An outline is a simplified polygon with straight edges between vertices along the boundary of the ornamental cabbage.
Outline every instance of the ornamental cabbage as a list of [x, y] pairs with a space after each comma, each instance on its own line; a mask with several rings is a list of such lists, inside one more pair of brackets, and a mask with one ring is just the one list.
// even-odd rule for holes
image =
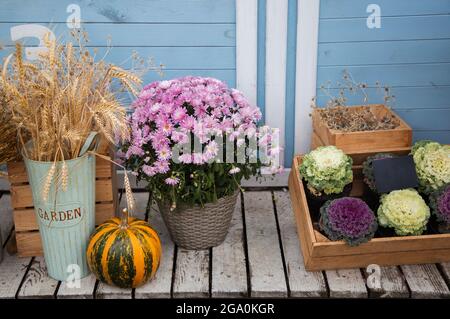
[[419, 181], [419, 191], [429, 194], [437, 190], [445, 184], [450, 183], [450, 146], [446, 145], [442, 145], [436, 142], [426, 141], [422, 141], [413, 146], [412, 152]]
[[437, 221], [445, 224], [450, 226], [450, 183], [445, 185], [438, 190], [434, 192], [430, 195], [430, 206], [434, 215], [437, 217]]
[[320, 224], [321, 229], [324, 231], [331, 240], [343, 240], [352, 247], [368, 241], [373, 238], [378, 226], [375, 214], [363, 200], [356, 198], [348, 197], [344, 197], [339, 199], [328, 201], [322, 206], [320, 211], [321, 215]]
[[427, 223], [430, 216], [430, 210], [423, 199], [415, 189], [405, 189], [393, 191], [388, 194], [382, 195], [381, 199], [381, 203], [378, 209], [378, 221], [381, 226], [394, 228], [397, 235], [420, 235], [426, 228]]
[[304, 156], [302, 163], [300, 166], [300, 173], [301, 175], [307, 183], [308, 188], [314, 195], [321, 196], [323, 191], [326, 194], [337, 194], [341, 193], [346, 185], [352, 182], [353, 178], [352, 163], [352, 159], [341, 150], [333, 146], [321, 146], [312, 151]]
[[363, 164], [363, 169], [364, 181], [367, 185], [373, 192], [377, 192], [374, 174], [373, 167], [373, 161], [376, 160], [391, 158], [396, 157], [396, 155], [389, 153], [379, 153], [372, 156], [369, 156]]

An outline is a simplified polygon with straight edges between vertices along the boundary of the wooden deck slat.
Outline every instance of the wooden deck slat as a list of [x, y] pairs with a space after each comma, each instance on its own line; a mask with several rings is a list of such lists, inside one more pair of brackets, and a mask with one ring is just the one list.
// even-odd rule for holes
[[[31, 260], [31, 258], [20, 258], [15, 255], [9, 255], [6, 249], [0, 247], [3, 251], [3, 260], [0, 264], [0, 299], [14, 299]], [[12, 228], [12, 216], [11, 199], [9, 195], [3, 194], [0, 199], [0, 229], [3, 241], [3, 245], [7, 239]], [[10, 241], [14, 240], [11, 236]]]
[[27, 272], [24, 280], [20, 290], [17, 296], [18, 298], [35, 299], [41, 299], [54, 298], [55, 293], [58, 283], [58, 281], [48, 276], [47, 269], [44, 257], [35, 257], [30, 267]]
[[281, 252], [279, 244], [278, 234], [271, 193], [267, 191], [257, 192], [251, 192], [249, 191], [244, 193], [245, 218], [247, 234], [248, 258], [250, 273], [251, 297], [288, 297], [287, 288], [284, 271]]
[[367, 298], [368, 294], [364, 278], [362, 276], [360, 269], [345, 269], [341, 270], [329, 270], [325, 271], [327, 279], [331, 298]]
[[[171, 288], [173, 271], [174, 245], [170, 238], [168, 231], [157, 208], [157, 204], [153, 204], [149, 214], [148, 222], [158, 233], [161, 239], [162, 251], [160, 266], [154, 278], [144, 285], [135, 289], [135, 298], [170, 298], [171, 294]], [[138, 197], [144, 197], [148, 199], [148, 193], [136, 193], [135, 196], [137, 201], [144, 201]]]
[[[99, 282], [96, 292], [96, 298], [103, 299], [128, 299], [132, 298], [132, 289], [123, 289]], [[147, 196], [143, 196], [142, 193], [134, 193], [136, 204], [134, 216], [141, 219], [145, 219], [148, 196], [146, 192]], [[124, 193], [119, 204], [120, 210], [126, 206], [126, 198]]]
[[244, 247], [244, 233], [242, 217], [241, 200], [240, 195], [237, 200], [229, 232], [224, 243], [217, 247], [214, 247], [212, 251], [212, 274], [211, 293], [212, 297], [244, 297], [248, 295], [247, 278], [246, 261]]
[[176, 268], [173, 286], [173, 297], [178, 298], [194, 298], [209, 297], [209, 250], [203, 250], [199, 251], [189, 250], [179, 248], [177, 252]]
[[289, 193], [281, 191], [275, 191], [274, 194], [282, 242], [290, 288], [290, 293], [291, 297], [327, 297], [327, 290], [325, 280], [322, 272], [307, 272], [304, 266], [303, 257], [301, 253], [294, 216]]
[[423, 265], [407, 265], [401, 266], [401, 268], [409, 287], [411, 291], [411, 298], [450, 298], [450, 291], [435, 264], [427, 264]]
[[16, 255], [9, 255], [5, 248], [3, 251], [4, 255], [4, 259], [0, 265], [0, 299], [14, 299], [31, 260], [31, 258], [20, 258]]
[[62, 282], [57, 292], [57, 299], [92, 299], [94, 295], [94, 291], [96, 282], [96, 278], [92, 273], [90, 275], [80, 280], [79, 287], [69, 286], [66, 282]]
[[9, 194], [3, 194], [0, 198], [0, 232], [1, 244], [3, 245], [6, 241], [13, 227], [13, 211], [11, 207], [11, 198]]
[[[369, 291], [370, 297], [383, 298], [408, 298], [410, 294], [404, 278], [401, 272], [397, 266], [390, 266], [388, 267], [380, 267], [379, 286], [372, 287], [368, 287]], [[367, 270], [362, 270], [366, 276], [366, 280], [371, 274], [367, 274]]]
[[[239, 297], [247, 294], [247, 274], [250, 278], [251, 297], [287, 297], [287, 291], [282, 256], [283, 251], [286, 264], [287, 276], [292, 297], [324, 297], [327, 293], [325, 279], [327, 280], [330, 297], [377, 297], [387, 297], [404, 298], [411, 294], [411, 298], [450, 298], [450, 263], [422, 265], [411, 265], [396, 267], [381, 267], [381, 288], [366, 288], [366, 279], [359, 269], [325, 271], [326, 277], [320, 272], [305, 272], [296, 232], [289, 195], [281, 191], [274, 191], [282, 248], [281, 252], [271, 194], [269, 191], [248, 192], [244, 193], [245, 218], [247, 235], [248, 257], [250, 273], [246, 273], [243, 235], [245, 230], [240, 209], [241, 204], [238, 200], [230, 231], [224, 244], [212, 250], [212, 282], [208, 282], [210, 277], [209, 251], [190, 251], [178, 248], [175, 275], [172, 279], [174, 248], [160, 215], [154, 212], [150, 215], [150, 222], [159, 233], [163, 244], [163, 256], [161, 265], [154, 280], [135, 290], [135, 298], [148, 298], [169, 297], [173, 279], [173, 297], [209, 297], [211, 287], [211, 297]], [[45, 264], [42, 257], [36, 258], [28, 270], [31, 258], [20, 258], [15, 255], [9, 255], [4, 248], [5, 259], [0, 265], [0, 298], [53, 298], [56, 291], [58, 298], [93, 298], [96, 281], [94, 275], [81, 279], [81, 288], [70, 288], [63, 281], [57, 291], [57, 281], [46, 276]], [[13, 226], [10, 194], [4, 194], [0, 198], [0, 230], [4, 241], [8, 236]], [[124, 290], [99, 283], [96, 292], [96, 298], [132, 298], [132, 289]], [[148, 199], [148, 193], [134, 193], [137, 204], [136, 217], [144, 218]]]
[[113, 286], [108, 285], [100, 282], [95, 293], [97, 299], [131, 299], [132, 297], [132, 289], [124, 289]]
[[444, 278], [445, 279], [448, 286], [450, 286], [450, 262], [446, 262], [448, 263], [443, 263], [439, 264], [439, 266], [443, 274]]

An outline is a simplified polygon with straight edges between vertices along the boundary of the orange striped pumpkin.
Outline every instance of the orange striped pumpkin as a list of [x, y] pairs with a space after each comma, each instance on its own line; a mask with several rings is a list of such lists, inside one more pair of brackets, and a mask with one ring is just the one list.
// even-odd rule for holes
[[135, 218], [129, 217], [126, 209], [124, 209], [122, 218], [116, 217], [97, 227], [90, 239], [87, 250], [87, 260], [90, 269], [100, 281], [123, 288], [135, 288], [145, 283], [154, 276], [160, 264], [161, 252], [161, 245], [159, 237], [147, 222]]

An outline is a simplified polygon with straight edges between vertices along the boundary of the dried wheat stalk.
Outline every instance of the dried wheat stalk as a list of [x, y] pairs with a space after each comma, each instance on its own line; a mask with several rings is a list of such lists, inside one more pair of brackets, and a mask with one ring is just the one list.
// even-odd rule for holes
[[[8, 102], [5, 111], [1, 113], [2, 117], [9, 114], [10, 117], [6, 119], [18, 136], [18, 144], [28, 158], [40, 161], [62, 161], [78, 157], [81, 148], [90, 132], [97, 131], [112, 143], [117, 139], [124, 140], [129, 134], [125, 110], [110, 88], [113, 81], [117, 81], [121, 89], [134, 93], [138, 92], [141, 81], [136, 75], [117, 66], [106, 63], [102, 60], [96, 61], [85, 47], [82, 39], [78, 36], [76, 46], [71, 43], [63, 44], [45, 37], [44, 42], [47, 51], [41, 54], [33, 64], [24, 62], [22, 58], [22, 46], [17, 44], [15, 53], [6, 59], [3, 68], [0, 85]], [[32, 141], [32, 147], [25, 149], [25, 143]], [[2, 142], [1, 147], [11, 148]], [[62, 176], [63, 185], [66, 178]], [[2, 128], [5, 122], [2, 118]]]

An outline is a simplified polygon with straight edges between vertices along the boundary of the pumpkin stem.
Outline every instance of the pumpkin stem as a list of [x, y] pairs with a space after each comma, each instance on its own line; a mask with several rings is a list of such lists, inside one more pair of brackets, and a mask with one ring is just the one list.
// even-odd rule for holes
[[120, 227], [121, 229], [125, 229], [128, 228], [128, 220], [129, 214], [127, 208], [124, 208], [122, 211], [121, 223]]

